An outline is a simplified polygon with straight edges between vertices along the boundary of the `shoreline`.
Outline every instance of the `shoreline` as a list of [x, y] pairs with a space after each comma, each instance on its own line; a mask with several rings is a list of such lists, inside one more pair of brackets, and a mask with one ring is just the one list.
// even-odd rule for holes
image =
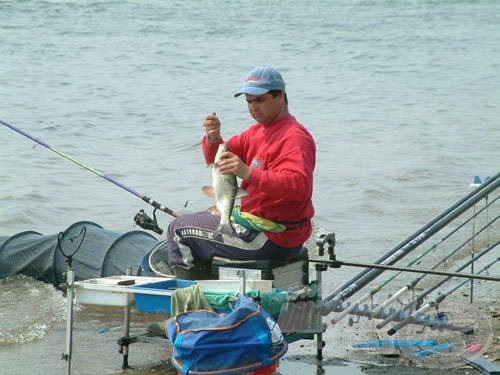
[[[299, 341], [290, 345], [288, 353], [281, 359], [278, 374], [301, 374], [305, 373], [347, 375], [376, 374], [397, 375], [402, 371], [406, 374], [417, 375], [439, 375], [444, 370], [450, 375], [460, 375], [480, 373], [465, 361], [457, 356], [447, 361], [453, 365], [440, 366], [438, 362], [428, 357], [427, 361], [431, 366], [422, 366], [422, 362], [414, 361], [409, 353], [376, 349], [371, 350], [357, 350], [348, 345], [345, 336], [332, 339], [332, 331], [323, 340], [327, 340], [324, 352], [324, 360], [318, 361], [315, 357], [315, 344], [308, 340]], [[479, 299], [473, 303], [473, 313], [480, 311], [487, 320], [491, 329], [490, 343], [480, 353], [483, 358], [493, 363], [500, 364], [500, 347], [499, 343], [500, 317], [496, 301], [484, 302]], [[122, 372], [130, 375], [153, 374], [176, 375], [177, 371], [171, 365], [167, 354], [165, 358], [153, 365], [135, 369], [129, 369]], [[372, 326], [367, 327], [359, 326], [349, 327], [352, 335], [362, 341], [362, 337], [372, 337], [373, 331]], [[463, 303], [470, 297], [466, 294], [453, 297], [453, 304], [460, 306], [468, 306]]]

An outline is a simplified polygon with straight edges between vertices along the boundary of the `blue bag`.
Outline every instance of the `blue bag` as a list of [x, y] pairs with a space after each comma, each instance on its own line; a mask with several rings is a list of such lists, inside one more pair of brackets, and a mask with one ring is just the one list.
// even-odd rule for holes
[[172, 363], [183, 374], [210, 374], [227, 375], [253, 371], [270, 365], [279, 360], [286, 352], [288, 348], [280, 329], [276, 322], [272, 317], [250, 298], [241, 294], [237, 299], [235, 309], [228, 314], [219, 314], [205, 310], [193, 311], [180, 314], [167, 324], [168, 337], [173, 346]]

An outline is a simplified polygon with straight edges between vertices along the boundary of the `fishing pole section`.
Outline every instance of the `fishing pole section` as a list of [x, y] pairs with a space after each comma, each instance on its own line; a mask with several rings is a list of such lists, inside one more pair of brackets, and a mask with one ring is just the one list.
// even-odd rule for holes
[[[492, 192], [500, 185], [500, 173], [497, 173], [494, 177], [489, 179], [466, 196], [431, 221], [376, 261], [374, 263], [381, 266], [394, 264], [400, 260], [431, 237]], [[336, 310], [343, 301], [356, 293], [380, 275], [384, 270], [379, 268], [371, 267], [366, 269], [344, 284], [333, 293], [324, 299], [321, 309], [323, 314], [326, 315], [330, 312]]]
[[45, 142], [15, 126], [0, 119], [0, 123], [6, 127], [18, 133], [62, 157], [87, 170], [93, 173], [103, 179], [117, 186], [141, 199], [148, 204], [154, 207], [153, 218], [149, 217], [142, 209], [137, 213], [134, 218], [135, 223], [144, 229], [153, 231], [159, 234], [163, 233], [163, 230], [159, 227], [155, 211], [160, 210], [176, 218], [179, 214], [166, 206], [139, 192], [108, 175], [106, 175], [66, 154], [51, 146]]
[[[366, 263], [338, 260], [333, 250], [335, 239], [335, 234], [323, 235], [320, 239], [323, 243], [318, 245], [319, 249], [328, 244], [328, 260], [324, 260], [325, 251], [319, 250], [320, 259], [309, 259], [309, 262], [322, 269], [345, 267], [357, 267], [365, 269], [332, 293], [321, 300], [316, 307], [317, 311], [324, 316], [334, 313], [331, 323], [336, 324], [349, 315], [349, 326], [359, 321], [360, 316], [377, 321], [375, 329], [380, 330], [390, 323], [394, 324], [385, 333], [392, 337], [406, 326], [412, 324], [439, 330], [457, 331], [462, 334], [472, 334], [474, 330], [472, 326], [459, 326], [449, 323], [446, 314], [439, 312], [439, 304], [452, 293], [470, 283], [471, 287], [471, 303], [473, 298], [473, 281], [478, 280], [498, 282], [500, 277], [488, 275], [487, 271], [499, 261], [500, 257], [491, 260], [478, 271], [474, 273], [474, 264], [489, 255], [493, 254], [500, 241], [489, 237], [500, 215], [491, 217], [489, 210], [499, 200], [499, 196], [489, 199], [500, 183], [500, 173], [478, 185], [473, 185], [476, 189], [427, 224], [407, 239], [373, 263]], [[384, 302], [378, 305], [374, 303], [374, 296], [403, 273], [416, 273], [421, 274], [387, 298]], [[393, 265], [399, 260], [406, 256], [427, 240], [444, 228], [450, 230], [435, 243], [403, 267]], [[456, 247], [449, 249], [446, 254], [433, 265], [426, 268], [411, 268], [421, 262], [424, 257], [435, 253], [437, 248], [445, 243], [449, 246], [451, 236], [458, 237]], [[359, 292], [385, 271], [399, 271], [370, 289], [354, 302], [347, 300]], [[453, 258], [468, 251], [467, 246], [472, 247], [470, 258], [452, 271], [437, 269], [449, 263], [454, 263]], [[431, 277], [441, 276], [439, 280], [419, 293], [415, 293], [422, 280]], [[444, 284], [460, 278], [459, 283], [445, 292], [440, 290]], [[479, 251], [473, 251], [479, 242], [479, 234], [486, 238], [486, 245], [482, 245]], [[473, 227], [473, 233], [462, 239], [467, 225]], [[477, 225], [479, 214], [486, 218], [486, 225]], [[476, 211], [476, 204], [484, 199], [486, 205]], [[411, 294], [407, 303], [400, 302], [402, 298], [407, 293]], [[459, 217], [462, 221], [452, 228], [451, 223]], [[431, 292], [440, 291], [436, 297], [431, 297]], [[400, 307], [394, 307], [395, 302], [403, 305]], [[470, 217], [464, 218], [466, 212]], [[462, 232], [460, 237], [457, 232]], [[437, 310], [433, 315], [432, 310]]]

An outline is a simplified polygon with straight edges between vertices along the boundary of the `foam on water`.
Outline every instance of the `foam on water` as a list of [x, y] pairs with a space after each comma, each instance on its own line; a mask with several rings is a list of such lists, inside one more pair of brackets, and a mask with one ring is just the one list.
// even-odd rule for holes
[[65, 319], [65, 299], [60, 291], [58, 291], [50, 285], [22, 275], [17, 275], [11, 278], [2, 280], [0, 284], [0, 345], [18, 344], [22, 344], [41, 339], [46, 335], [47, 331]]

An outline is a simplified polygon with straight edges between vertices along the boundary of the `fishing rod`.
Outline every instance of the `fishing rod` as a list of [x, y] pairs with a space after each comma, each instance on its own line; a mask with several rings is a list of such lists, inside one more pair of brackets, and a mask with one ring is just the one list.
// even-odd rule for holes
[[[398, 273], [391, 276], [382, 282], [372, 287], [369, 292], [368, 292], [335, 317], [331, 319], [331, 323], [334, 324], [342, 319], [349, 314], [358, 306], [379, 292], [388, 284], [406, 271], [399, 271]], [[410, 267], [418, 262], [428, 254], [436, 249], [441, 244], [461, 229], [468, 223], [475, 218], [482, 212], [488, 209], [488, 206], [485, 206], [458, 226], [451, 231], [437, 242], [435, 243], [422, 253], [408, 263], [405, 267]], [[425, 273], [414, 282], [406, 286], [389, 298], [375, 309], [380, 310], [391, 304], [394, 300], [398, 299], [405, 292], [412, 289], [420, 280], [426, 276]], [[433, 270], [448, 259], [460, 249], [464, 245], [460, 246], [437, 264], [431, 268]], [[473, 238], [481, 233], [486, 228], [492, 224], [498, 217], [486, 225], [479, 231], [472, 236]], [[498, 196], [492, 203], [500, 198]]]
[[[385, 302], [378, 307], [379, 310], [390, 304], [396, 299], [403, 294], [408, 291], [413, 290], [418, 283], [427, 275], [423, 274], [406, 285], [397, 292], [390, 298]], [[476, 233], [468, 239], [466, 240], [459, 246], [456, 249], [436, 263], [431, 269], [432, 271], [445, 262], [466, 244], [472, 239], [473, 239], [479, 234], [493, 224], [500, 216], [498, 216], [492, 221], [486, 225], [482, 228]], [[467, 264], [473, 265], [475, 258], [472, 258]], [[382, 326], [388, 323], [389, 320], [378, 324], [378, 326]], [[475, 279], [471, 279], [472, 282]]]
[[[481, 185], [438, 216], [376, 261], [375, 264], [390, 265], [395, 263], [417, 247], [481, 199], [497, 188], [500, 183], [500, 173], [497, 173], [494, 177], [490, 178]], [[353, 278], [345, 283], [332, 294], [324, 298], [320, 307], [322, 315], [327, 315], [338, 307], [344, 300], [357, 292], [381, 274], [385, 270], [382, 268], [370, 267], [363, 271]]]
[[[431, 308], [436, 306], [446, 297], [470, 281], [466, 279], [456, 286], [444, 294], [440, 294], [434, 300], [430, 301], [424, 307], [419, 307], [418, 312], [405, 313], [408, 309], [417, 303], [421, 303], [424, 297], [437, 288], [437, 287], [427, 290], [412, 301], [398, 309], [393, 308], [387, 309], [378, 309], [379, 305], [373, 308], [365, 304], [355, 303], [347, 308], [349, 310], [348, 314], [355, 315], [361, 317], [365, 317], [371, 320], [376, 319], [384, 320], [382, 324], [377, 324], [376, 328], [380, 329], [390, 322], [398, 322], [393, 328], [397, 328], [410, 323], [420, 325], [427, 326], [433, 329], [443, 329], [464, 332], [470, 332], [471, 327], [458, 327], [453, 325], [447, 324], [446, 320], [438, 317], [432, 317], [423, 315]], [[487, 270], [499, 261], [500, 257], [498, 257], [482, 268], [477, 274], [480, 274]], [[485, 255], [494, 247], [491, 247], [481, 252], [480, 257]], [[449, 278], [437, 284], [440, 286], [449, 279]], [[459, 270], [469, 266], [465, 263]], [[332, 323], [336, 323], [341, 320], [336, 318]], [[339, 310], [340, 314], [343, 314], [345, 310]]]
[[[370, 319], [384, 319], [388, 322], [397, 322], [393, 329], [400, 328], [407, 324], [415, 324], [433, 329], [457, 331], [463, 333], [473, 333], [473, 327], [466, 327], [453, 325], [448, 323], [445, 315], [434, 315], [436, 316], [424, 315], [432, 308], [438, 308], [439, 303], [452, 293], [470, 281], [465, 280], [452, 289], [443, 294], [439, 294], [436, 298], [428, 302], [425, 306], [418, 309], [418, 312], [405, 313], [407, 305], [413, 305], [415, 300], [404, 306], [398, 310], [392, 308], [388, 310], [380, 309], [372, 309], [367, 305], [362, 305], [355, 303], [349, 314]], [[480, 274], [487, 270], [499, 261], [500, 258], [497, 258], [485, 266], [477, 273]], [[339, 322], [337, 318], [334, 323]], [[377, 325], [377, 329], [382, 328]]]
[[[452, 276], [448, 276], [427, 289], [418, 295], [419, 296], [412, 301], [402, 307], [401, 310], [402, 311], [408, 310], [416, 304], [420, 304], [427, 295], [428, 295], [445, 283], [450, 280]], [[498, 245], [500, 241], [497, 241], [495, 244], [491, 245], [479, 253], [475, 259], [470, 259], [457, 269], [457, 273], [458, 273], [467, 267], [473, 262], [481, 258]], [[389, 316], [384, 320], [376, 325], [377, 330], [383, 327], [393, 319], [393, 315]], [[498, 281], [497, 278], [493, 278], [492, 281]], [[408, 285], [410, 285], [411, 288], [415, 281]]]
[[[382, 282], [374, 286], [363, 296], [344, 310], [337, 316], [331, 319], [331, 323], [334, 324], [342, 319], [356, 309], [356, 307], [360, 305], [370, 298], [371, 298], [381, 290], [388, 284], [404, 272], [405, 271], [401, 271], [394, 275], [393, 275]], [[429, 253], [433, 250], [448, 237], [452, 234], [450, 234], [437, 243], [434, 244], [425, 251], [408, 263], [407, 263], [405, 267], [410, 267], [418, 262]], [[389, 301], [393, 302], [392, 301], [398, 298], [402, 293], [397, 293], [390, 298], [383, 304], [378, 306], [377, 309], [381, 309], [386, 305], [390, 305]], [[457, 231], [460, 227], [453, 230]]]
[[[419, 269], [404, 267], [388, 266], [376, 264], [353, 262], [345, 262], [337, 260], [324, 261], [322, 260], [309, 260], [309, 262], [324, 264], [337, 268], [344, 265], [367, 268], [376, 268], [386, 270], [405, 272], [423, 273], [423, 275], [407, 285], [397, 292], [395, 296], [391, 297], [391, 301], [397, 298], [405, 292], [412, 289], [422, 278], [429, 274], [444, 276], [448, 276], [443, 281], [437, 284], [432, 288], [427, 291], [425, 295], [429, 294], [452, 277], [456, 277], [470, 279], [477, 279], [489, 281], [500, 281], [500, 277], [490, 276], [484, 276], [477, 274], [465, 274], [459, 272], [475, 261], [472, 259], [456, 271], [458, 272], [436, 271], [433, 270], [443, 261], [440, 262], [431, 269]], [[377, 285], [357, 301], [346, 308], [342, 309], [341, 304], [335, 307], [336, 310], [340, 310], [340, 314], [332, 319], [331, 322], [333, 324], [337, 323], [347, 315], [353, 313], [353, 311], [359, 310], [359, 306], [365, 301], [381, 290], [382, 286], [387, 284], [388, 279], [385, 284]], [[412, 306], [409, 304], [399, 311], [395, 312], [385, 318], [384, 322], [378, 324], [376, 328], [380, 328], [395, 318], [393, 317]], [[379, 315], [388, 304], [387, 301], [385, 304], [378, 306], [371, 312], [373, 316]], [[497, 241], [495, 244], [490, 246], [480, 253], [475, 260], [480, 258], [497, 246], [500, 241]], [[418, 257], [409, 264], [419, 259]], [[424, 297], [421, 295], [420, 300]]]
[[[415, 279], [411, 282], [407, 284], [384, 302], [378, 306], [377, 305], [377, 310], [382, 309], [391, 304], [396, 300], [402, 295], [407, 292], [414, 289], [417, 284], [427, 275], [424, 274]], [[445, 262], [464, 246], [467, 240], [453, 251], [434, 265], [431, 270], [435, 269], [440, 265]], [[380, 285], [379, 290], [384, 286], [390, 281], [402, 273], [402, 271], [397, 274], [393, 276]], [[484, 227], [477, 233], [472, 236], [472, 240], [480, 233], [485, 229], [489, 227], [498, 217], [495, 220]], [[453, 232], [463, 227], [463, 225], [459, 225]], [[433, 249], [436, 247], [434, 246], [424, 253], [425, 255], [428, 251]], [[470, 273], [474, 274], [473, 268]], [[468, 222], [471, 218], [468, 219], [464, 224]], [[471, 263], [472, 266], [475, 263]], [[473, 280], [471, 278], [471, 283]]]
[[[0, 123], [5, 126], [31, 140], [43, 146], [64, 158], [72, 162], [121, 188], [138, 197], [155, 208], [160, 210], [176, 218], [179, 214], [164, 205], [159, 203], [147, 196], [142, 194], [122, 183], [110, 176], [102, 173], [86, 165], [72, 157], [60, 151], [41, 140], [31, 135], [19, 128], [0, 119]], [[137, 214], [135, 219], [136, 223], [142, 226], [141, 224], [148, 225], [148, 220], [152, 220], [142, 211], [141, 213]], [[153, 228], [144, 228], [153, 230]], [[156, 222], [156, 216], [154, 220]]]
[[[440, 294], [435, 298], [429, 301], [423, 306], [416, 311], [406, 314], [405, 313], [407, 305], [414, 305], [415, 300], [404, 306], [400, 309], [393, 313], [388, 313], [383, 310], [376, 310], [370, 311], [366, 306], [363, 308], [357, 305], [352, 314], [366, 317], [370, 319], [385, 319], [384, 321], [397, 323], [387, 332], [391, 337], [400, 329], [409, 324], [415, 324], [429, 327], [432, 329], [444, 329], [461, 332], [467, 334], [473, 333], [474, 327], [460, 327], [448, 323], [446, 316], [440, 315], [432, 317], [426, 313], [433, 308], [438, 308], [440, 302], [470, 281], [466, 279], [460, 283], [445, 293]], [[482, 268], [478, 273], [482, 273], [498, 262], [500, 258], [497, 258]], [[378, 325], [375, 327], [378, 329], [383, 328]], [[424, 297], [419, 296], [419, 300]]]
[[[422, 269], [402, 267], [385, 265], [369, 263], [353, 262], [342, 261], [338, 260], [333, 261], [315, 260], [308, 260], [312, 263], [317, 263], [326, 264], [332, 267], [337, 268], [341, 266], [349, 266], [367, 268], [391, 271], [399, 271], [406, 272], [427, 274], [443, 276], [464, 278], [481, 280], [492, 281], [500, 281], [500, 277], [490, 276], [483, 276], [475, 274], [467, 274], [458, 272], [436, 271], [428, 269]], [[497, 242], [495, 246], [499, 243]]]
[[[387, 331], [388, 336], [392, 336], [408, 324], [412, 323], [421, 315], [434, 307], [436, 307], [448, 296], [453, 293], [467, 283], [468, 283], [468, 280], [464, 280], [451, 289], [444, 293], [439, 294], [437, 297], [430, 301], [413, 313], [405, 319], [401, 321]], [[480, 273], [488, 269], [500, 260], [500, 257], [498, 257], [484, 267], [478, 272]]]

